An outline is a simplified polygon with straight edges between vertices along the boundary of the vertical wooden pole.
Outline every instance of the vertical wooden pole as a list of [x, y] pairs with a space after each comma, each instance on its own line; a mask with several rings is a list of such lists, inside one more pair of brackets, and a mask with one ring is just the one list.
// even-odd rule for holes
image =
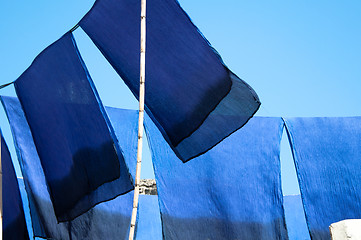
[[137, 160], [135, 181], [135, 185], [133, 205], [130, 230], [129, 235], [129, 240], [133, 240], [134, 238], [135, 229], [139, 196], [139, 188], [141, 168], [142, 153], [143, 141], [143, 133], [144, 109], [145, 87], [145, 62], [146, 40], [146, 0], [141, 0], [141, 35], [140, 58], [140, 78], [139, 101], [139, 108], [138, 131], [138, 137], [137, 156]]

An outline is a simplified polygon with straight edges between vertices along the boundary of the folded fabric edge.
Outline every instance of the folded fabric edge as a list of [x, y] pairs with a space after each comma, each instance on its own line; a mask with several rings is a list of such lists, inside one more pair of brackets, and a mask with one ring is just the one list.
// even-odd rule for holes
[[[35, 200], [34, 202], [33, 197], [28, 194], [29, 191], [31, 191], [26, 181], [24, 181], [24, 185], [26, 193], [27, 193], [26, 196], [28, 199], [28, 207], [30, 212], [30, 216], [38, 215], [37, 211], [36, 209], [39, 207], [34, 205], [35, 210], [30, 204], [31, 200], [35, 205]], [[13, 127], [10, 127], [12, 135], [14, 145], [16, 152], [17, 158], [20, 166], [24, 165], [23, 164], [21, 159], [22, 157], [22, 155], [19, 149], [16, 139]], [[0, 101], [2, 104], [3, 108], [9, 122], [9, 114], [7, 109], [5, 105], [7, 104], [4, 101], [4, 97], [7, 98], [11, 98], [10, 96], [6, 96], [0, 95]], [[32, 230], [34, 234], [34, 240], [35, 238], [35, 234], [34, 229], [36, 229], [35, 222], [31, 220]], [[44, 234], [44, 228], [41, 222], [38, 222], [39, 226], [39, 227]], [[23, 167], [21, 167], [21, 171], [23, 175]], [[44, 237], [42, 236], [38, 236], [42, 238]], [[35, 213], [33, 212], [31, 211], [35, 211]]]
[[[176, 146], [169, 144], [172, 149], [180, 160], [181, 160], [185, 163], [207, 152], [248, 123], [248, 122], [255, 114], [259, 110], [261, 103], [255, 91], [245, 82], [228, 69], [232, 85], [230, 91], [206, 117], [203, 121], [199, 128], [193, 131], [191, 135], [184, 139]], [[205, 147], [197, 147], [198, 151], [193, 151], [187, 148], [187, 146], [196, 146], [200, 144], [196, 139], [198, 137], [203, 139], [204, 137], [199, 136], [207, 132], [209, 128], [214, 129], [221, 127], [219, 126], [225, 126], [229, 125], [229, 121], [223, 121], [221, 125], [216, 121], [217, 116], [223, 115], [223, 109], [230, 109], [228, 108], [236, 109], [234, 115], [239, 114], [237, 121], [240, 123], [236, 126], [230, 127], [219, 137], [213, 138]], [[241, 104], [245, 102], [252, 106], [247, 108], [247, 109], [242, 106], [237, 106], [237, 104]], [[245, 111], [249, 111], [249, 115], [242, 115]], [[161, 128], [160, 130], [163, 136], [167, 140]], [[236, 98], [236, 103], [229, 103]], [[231, 104], [234, 106], [227, 106], [227, 104]], [[237, 107], [239, 108], [237, 113]]]
[[301, 183], [301, 177], [298, 170], [299, 168], [297, 162], [297, 151], [295, 147], [294, 140], [292, 133], [291, 127], [289, 121], [285, 118], [281, 117], [284, 122], [289, 144], [291, 149], [293, 161], [294, 163], [299, 187], [303, 210], [304, 211], [307, 228], [310, 235], [311, 237], [311, 229], [309, 224], [308, 215], [307, 211], [305, 207], [305, 203], [304, 194], [303, 195], [304, 190]]

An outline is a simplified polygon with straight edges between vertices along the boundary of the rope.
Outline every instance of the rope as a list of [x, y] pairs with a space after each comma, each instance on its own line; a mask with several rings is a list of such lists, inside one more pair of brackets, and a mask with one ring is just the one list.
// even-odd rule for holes
[[71, 30], [70, 28], [70, 32], [74, 32], [79, 26], [77, 23]]
[[1, 85], [0, 84], [0, 89], [4, 88], [14, 83], [14, 81], [9, 83], [8, 83]]
[[[14, 83], [14, 81], [9, 83], [8, 83], [1, 85], [0, 84], [0, 89], [4, 88]], [[77, 23], [73, 28], [70, 29], [70, 32], [74, 32], [79, 26]]]

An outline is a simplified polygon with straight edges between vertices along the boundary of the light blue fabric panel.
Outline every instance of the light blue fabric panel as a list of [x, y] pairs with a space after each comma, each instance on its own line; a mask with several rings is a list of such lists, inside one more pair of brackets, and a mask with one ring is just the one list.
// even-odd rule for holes
[[164, 239], [168, 240], [181, 239], [258, 239], [264, 240], [277, 239], [287, 239], [283, 208], [283, 198], [281, 189], [280, 168], [280, 143], [283, 127], [283, 121], [279, 118], [273, 118], [255, 117], [250, 120], [248, 124], [203, 155], [186, 163], [179, 161], [174, 153], [150, 119], [146, 118], [146, 129], [152, 153], [154, 167], [158, 190]]
[[287, 228], [288, 235], [290, 240], [310, 240], [310, 235], [308, 231], [303, 208], [301, 197], [300, 195], [286, 195], [288, 196], [284, 196], [284, 204], [285, 216]]
[[346, 219], [355, 218], [361, 218], [361, 117], [320, 117], [318, 118], [288, 118], [285, 120], [293, 154], [304, 207], [309, 231], [313, 240], [325, 239], [330, 239], [329, 228], [330, 224]]
[[[38, 155], [33, 142], [31, 133], [28, 126], [19, 102], [16, 98], [10, 97], [1, 97], [2, 102], [9, 120], [26, 188], [29, 199], [30, 208], [34, 232], [34, 236], [44, 238], [48, 238], [60, 240], [103, 239], [127, 239], [131, 213], [132, 209], [133, 192], [118, 197], [113, 200], [99, 204], [84, 214], [70, 222], [62, 223], [58, 223], [55, 215]], [[135, 175], [136, 155], [137, 125], [138, 116], [136, 111], [111, 108], [106, 108], [108, 114], [116, 135], [118, 143], [122, 148], [124, 158], [133, 177]]]
[[140, 195], [138, 210], [139, 208], [138, 214], [137, 229], [136, 236], [136, 240], [162, 240], [162, 230], [160, 212], [158, 202], [158, 196], [154, 195]]
[[33, 237], [32, 222], [29, 210], [29, 203], [27, 195], [25, 188], [24, 180], [22, 178], [18, 178], [19, 187], [23, 204], [24, 208], [24, 211], [25, 219], [30, 239], [33, 239]]

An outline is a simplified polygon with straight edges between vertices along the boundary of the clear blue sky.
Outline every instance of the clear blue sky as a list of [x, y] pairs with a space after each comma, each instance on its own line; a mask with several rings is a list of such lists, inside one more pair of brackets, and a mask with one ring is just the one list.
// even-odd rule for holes
[[[336, 0], [301, 1], [277, 0], [273, 1], [263, 0], [206, 0], [180, 0], [180, 3], [206, 37], [218, 51], [229, 68], [253, 87], [262, 101], [262, 107], [256, 115], [261, 116], [361, 116], [361, 31], [361, 1], [355, 0], [340, 1]], [[0, 1], [0, 84], [15, 80], [30, 64], [37, 54], [75, 25], [94, 3], [90, 0], [34, 1], [5, 1]], [[137, 102], [114, 71], [79, 27], [75, 33], [79, 48], [105, 105], [126, 108], [137, 109]], [[282, 142], [282, 174], [285, 194], [295, 194], [298, 190], [287, 142]], [[4, 113], [1, 108], [0, 113], [0, 125], [11, 148], [13, 148], [10, 132]], [[148, 151], [146, 154], [142, 177], [148, 178], [153, 176]], [[14, 95], [13, 88], [0, 90], [0, 95]]]

